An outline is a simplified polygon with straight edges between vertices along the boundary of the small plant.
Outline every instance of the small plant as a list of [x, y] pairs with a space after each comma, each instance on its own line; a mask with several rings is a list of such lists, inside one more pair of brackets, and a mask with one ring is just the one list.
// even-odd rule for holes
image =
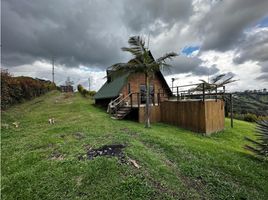
[[268, 120], [263, 120], [261, 121], [257, 121], [256, 134], [256, 140], [251, 139], [247, 137], [245, 139], [250, 142], [251, 142], [253, 146], [245, 145], [245, 149], [249, 150], [256, 154], [257, 155], [264, 157], [266, 160], [268, 157]]

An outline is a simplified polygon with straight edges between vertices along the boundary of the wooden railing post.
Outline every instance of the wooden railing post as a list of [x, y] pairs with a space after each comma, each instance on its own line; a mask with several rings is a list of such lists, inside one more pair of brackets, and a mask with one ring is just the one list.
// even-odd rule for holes
[[205, 101], [205, 83], [202, 84], [203, 96], [203, 101]]
[[160, 93], [158, 93], [157, 96], [158, 105], [160, 105]]
[[231, 119], [231, 128], [233, 128], [233, 98], [231, 93], [230, 96], [230, 113], [231, 117], [230, 115]]

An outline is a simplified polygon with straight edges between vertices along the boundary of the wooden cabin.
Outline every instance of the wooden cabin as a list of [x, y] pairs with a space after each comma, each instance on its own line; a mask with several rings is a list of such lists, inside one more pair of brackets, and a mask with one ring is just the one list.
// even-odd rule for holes
[[[113, 73], [108, 68], [107, 73], [107, 79], [105, 83], [96, 94], [94, 97], [95, 100], [95, 104], [106, 108], [111, 107], [112, 109], [116, 109], [114, 115], [117, 118], [122, 119], [130, 115], [138, 120], [138, 121], [143, 122], [144, 120], [144, 114], [139, 114], [144, 112], [144, 109], [146, 101], [146, 96], [145, 75], [141, 73], [132, 73], [134, 74], [126, 73], [118, 75]], [[161, 111], [159, 106], [161, 102], [168, 99], [172, 94], [172, 93], [161, 72], [162, 71], [157, 71], [154, 75], [150, 82], [150, 99], [152, 114], [153, 114], [155, 109]], [[152, 118], [160, 119], [160, 116], [155, 117], [153, 115]], [[154, 121], [160, 121], [158, 120], [151, 120]]]
[[[217, 98], [218, 94], [214, 95], [217, 99], [206, 99], [205, 89], [202, 94], [198, 94], [203, 97], [199, 99], [182, 98], [178, 93], [178, 88], [176, 99], [160, 71], [157, 71], [154, 75], [150, 82], [150, 118], [151, 122], [163, 122], [181, 127], [204, 134], [209, 134], [220, 131], [224, 129], [224, 101]], [[135, 119], [141, 123], [145, 122], [145, 110], [146, 98], [145, 75], [141, 73], [126, 73], [118, 75], [109, 69], [107, 71], [107, 79], [105, 83], [95, 95], [95, 104], [107, 108], [107, 112], [111, 114], [114, 119], [123, 119], [128, 118]], [[209, 94], [209, 98], [210, 98], [211, 94]]]

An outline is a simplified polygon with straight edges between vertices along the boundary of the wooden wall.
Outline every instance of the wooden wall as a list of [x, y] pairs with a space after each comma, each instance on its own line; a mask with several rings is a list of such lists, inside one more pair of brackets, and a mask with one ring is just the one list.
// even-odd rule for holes
[[[128, 78], [128, 80], [124, 87], [122, 88], [121, 92], [123, 95], [124, 96], [128, 95], [128, 83], [130, 83], [130, 88], [131, 92], [136, 93], [140, 93], [140, 86], [141, 84], [145, 85], [146, 81], [145, 80], [145, 75], [141, 73], [137, 73], [135, 74], [131, 74]], [[163, 86], [161, 80], [157, 77], [159, 76], [155, 76], [154, 79], [151, 80], [151, 85], [155, 86], [154, 87], [155, 94], [154, 97], [154, 101], [157, 102], [157, 93], [158, 93], [160, 89], [162, 93], [163, 91]], [[138, 104], [138, 101], [137, 94], [134, 94], [133, 97], [133, 104]], [[168, 95], [166, 91], [164, 91], [165, 94], [160, 96], [161, 100], [166, 100]], [[164, 97], [165, 95], [165, 99]]]
[[[161, 120], [161, 111], [160, 106], [151, 106], [150, 109], [151, 109], [151, 113], [150, 118], [151, 122], [160, 122]], [[139, 110], [139, 121], [140, 123], [144, 123], [145, 121], [145, 107], [140, 107]]]
[[206, 101], [205, 105], [206, 117], [206, 133], [209, 134], [211, 133], [220, 131], [224, 129], [225, 117], [224, 105], [224, 101], [220, 100], [216, 101]]
[[208, 134], [219, 131], [224, 129], [224, 102], [221, 100], [208, 100], [204, 102], [202, 101], [168, 101], [162, 102], [161, 106], [161, 120], [162, 122], [174, 125], [188, 129], [196, 132]]

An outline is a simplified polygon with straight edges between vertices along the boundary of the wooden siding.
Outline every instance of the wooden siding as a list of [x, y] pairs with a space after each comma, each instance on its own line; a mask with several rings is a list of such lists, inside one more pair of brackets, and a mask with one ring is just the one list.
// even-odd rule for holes
[[224, 101], [220, 100], [216, 101], [206, 101], [205, 105], [206, 117], [206, 133], [209, 134], [211, 133], [220, 131], [224, 129], [225, 118], [224, 105]]
[[[152, 106], [150, 107], [151, 111], [150, 119], [152, 123], [155, 122], [160, 122], [161, 120], [161, 111], [160, 106]], [[145, 107], [140, 107], [139, 110], [139, 121], [140, 123], [144, 123], [145, 121]]]
[[[140, 85], [145, 85], [145, 75], [141, 73], [135, 73], [137, 74], [133, 74], [128, 77], [128, 80], [124, 87], [122, 88], [121, 92], [123, 95], [124, 96], [128, 95], [129, 89], [128, 91], [128, 86], [130, 83], [130, 91], [133, 93], [140, 93]], [[154, 102], [158, 103], [157, 102], [157, 92], [158, 94], [160, 90], [163, 94], [160, 95], [160, 100], [162, 101], [166, 100], [168, 95], [167, 91], [164, 91], [163, 93], [163, 86], [161, 81], [156, 75], [151, 81], [151, 85], [153, 85], [155, 94], [154, 97]], [[137, 94], [133, 94], [132, 101], [134, 102], [132, 103], [138, 105], [138, 99]]]
[[196, 132], [208, 134], [220, 131], [224, 129], [224, 102], [221, 100], [208, 100], [204, 102], [202, 101], [166, 101], [161, 104], [161, 121], [170, 124], [174, 125], [191, 130]]

